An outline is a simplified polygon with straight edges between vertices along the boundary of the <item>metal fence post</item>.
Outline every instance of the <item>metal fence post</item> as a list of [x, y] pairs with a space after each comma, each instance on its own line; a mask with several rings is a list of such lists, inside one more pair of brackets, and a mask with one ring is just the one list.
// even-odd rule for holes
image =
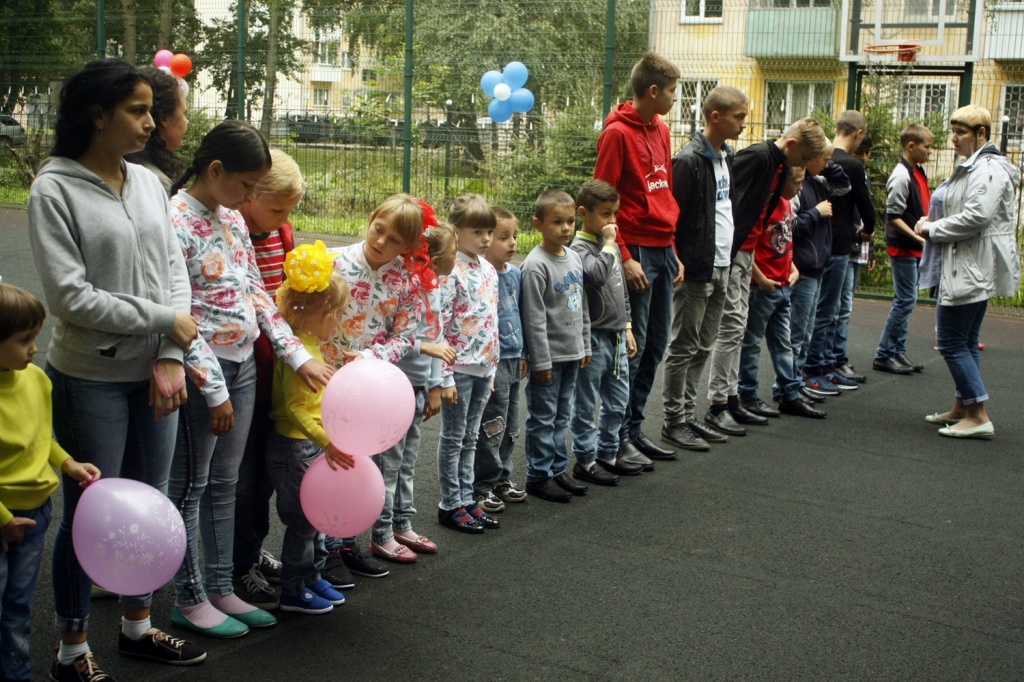
[[237, 109], [236, 117], [240, 120], [245, 120], [245, 60], [247, 37], [247, 0], [238, 0], [237, 9], [237, 24], [238, 28], [237, 41], [238, 46], [237, 61], [237, 82], [236, 87]]
[[405, 17], [405, 66], [403, 144], [403, 159], [402, 180], [403, 192], [410, 193], [411, 181], [412, 109], [413, 63], [413, 41], [414, 31], [413, 27], [414, 5], [414, 0], [406, 0]]

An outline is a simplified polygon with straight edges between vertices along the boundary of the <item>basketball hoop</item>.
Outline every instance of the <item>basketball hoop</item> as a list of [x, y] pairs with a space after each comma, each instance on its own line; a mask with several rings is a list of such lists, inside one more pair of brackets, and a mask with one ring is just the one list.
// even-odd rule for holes
[[895, 56], [897, 61], [902, 62], [909, 63], [914, 61], [917, 54], [922, 48], [922, 44], [906, 42], [902, 43], [884, 44], [866, 45], [863, 49], [866, 54], [878, 58]]

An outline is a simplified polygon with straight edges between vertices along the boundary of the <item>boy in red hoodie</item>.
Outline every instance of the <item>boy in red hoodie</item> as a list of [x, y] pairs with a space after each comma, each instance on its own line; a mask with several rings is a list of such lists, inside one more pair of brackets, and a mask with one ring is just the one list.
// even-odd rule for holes
[[672, 193], [670, 128], [659, 118], [672, 111], [675, 101], [680, 69], [662, 56], [649, 51], [634, 66], [630, 77], [634, 98], [610, 111], [598, 143], [594, 178], [604, 180], [616, 188], [620, 197], [617, 238], [632, 311], [632, 330], [638, 351], [629, 364], [630, 388], [628, 405], [621, 433], [619, 459], [627, 463], [640, 464], [649, 471], [654, 469], [653, 459], [675, 459], [676, 452], [657, 445], [641, 431], [644, 409], [668, 341], [671, 323], [673, 287], [683, 280], [683, 268], [676, 255], [674, 241], [679, 208]]

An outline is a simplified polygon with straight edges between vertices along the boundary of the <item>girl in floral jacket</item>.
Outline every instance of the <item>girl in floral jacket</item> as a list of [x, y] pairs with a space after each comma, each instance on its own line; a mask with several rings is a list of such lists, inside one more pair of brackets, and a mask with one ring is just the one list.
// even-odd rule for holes
[[[171, 618], [176, 624], [212, 637], [239, 637], [251, 628], [275, 625], [275, 617], [242, 601], [234, 593], [232, 583], [235, 488], [254, 407], [256, 373], [252, 347], [261, 330], [266, 332], [277, 355], [313, 388], [326, 383], [334, 371], [306, 352], [264, 289], [245, 222], [236, 209], [251, 198], [255, 186], [271, 168], [271, 157], [266, 142], [254, 127], [235, 121], [226, 121], [208, 132], [184, 176], [173, 186], [170, 213], [191, 279], [193, 316], [198, 322], [201, 335], [185, 353], [189, 400], [183, 410], [169, 484], [169, 496], [182, 513], [187, 533], [187, 555], [174, 579], [177, 596]], [[205, 574], [200, 570], [199, 535], [205, 544]], [[180, 188], [195, 177], [187, 191]], [[199, 509], [201, 499], [205, 507], [200, 518]]]

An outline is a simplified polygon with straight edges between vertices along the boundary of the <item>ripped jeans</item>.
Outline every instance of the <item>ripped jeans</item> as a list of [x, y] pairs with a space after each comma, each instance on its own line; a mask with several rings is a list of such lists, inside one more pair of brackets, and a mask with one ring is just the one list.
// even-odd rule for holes
[[512, 453], [520, 430], [520, 417], [519, 412], [521, 379], [520, 375], [521, 359], [517, 357], [499, 360], [495, 380], [495, 388], [488, 401], [483, 413], [477, 445], [475, 464], [474, 496], [486, 494], [500, 481], [509, 481], [514, 470]]

